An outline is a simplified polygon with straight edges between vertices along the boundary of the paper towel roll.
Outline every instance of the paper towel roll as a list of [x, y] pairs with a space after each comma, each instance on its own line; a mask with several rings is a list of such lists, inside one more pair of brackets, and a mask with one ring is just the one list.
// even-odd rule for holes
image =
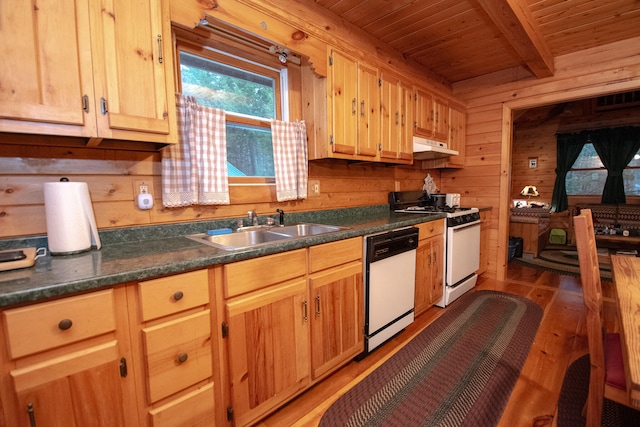
[[44, 182], [45, 217], [46, 221], [49, 251], [53, 254], [70, 254], [89, 250], [93, 244], [99, 250], [101, 246], [87, 183], [83, 182], [62, 182]]

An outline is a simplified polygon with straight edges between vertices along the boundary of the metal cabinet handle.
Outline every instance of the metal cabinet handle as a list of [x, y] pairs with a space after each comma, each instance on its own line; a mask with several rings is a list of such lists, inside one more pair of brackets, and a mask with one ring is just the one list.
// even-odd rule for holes
[[356, 115], [356, 105], [357, 101], [356, 98], [353, 98], [352, 101], [352, 115]]
[[404, 126], [405, 126], [405, 116], [404, 112], [401, 116], [401, 125]]
[[72, 320], [70, 319], [61, 319], [58, 324], [58, 328], [61, 330], [67, 330], [71, 328], [73, 324]]
[[306, 299], [303, 303], [303, 319], [306, 323], [308, 320], [308, 303]]
[[29, 418], [30, 427], [36, 427], [36, 423], [34, 410], [32, 402], [27, 405], [27, 411]]
[[173, 295], [173, 299], [176, 301], [178, 301], [182, 299], [184, 295], [182, 291], [176, 291]]
[[363, 99], [361, 102], [361, 116], [364, 117], [365, 115], [365, 102]]
[[159, 33], [157, 37], [158, 51], [158, 61], [161, 65], [163, 62], [163, 56], [162, 41], [162, 37]]
[[428, 260], [429, 258], [428, 264], [429, 266], [432, 265], [432, 253], [429, 253]]
[[178, 355], [177, 360], [178, 363], [181, 364], [187, 361], [188, 357], [188, 354], [186, 353], [182, 353]]
[[82, 108], [85, 113], [89, 113], [89, 101], [88, 94], [87, 96], [86, 94], [82, 96]]
[[399, 123], [399, 112], [396, 112], [395, 115], [395, 124], [398, 125]]
[[322, 296], [318, 295], [316, 297], [316, 317], [320, 317], [321, 315], [321, 297]]

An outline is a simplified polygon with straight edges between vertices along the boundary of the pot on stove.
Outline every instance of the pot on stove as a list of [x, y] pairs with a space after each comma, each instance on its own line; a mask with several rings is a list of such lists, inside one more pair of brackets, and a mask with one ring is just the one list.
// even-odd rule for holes
[[446, 194], [430, 194], [426, 193], [420, 197], [420, 206], [432, 206], [440, 208], [444, 208], [446, 204]]

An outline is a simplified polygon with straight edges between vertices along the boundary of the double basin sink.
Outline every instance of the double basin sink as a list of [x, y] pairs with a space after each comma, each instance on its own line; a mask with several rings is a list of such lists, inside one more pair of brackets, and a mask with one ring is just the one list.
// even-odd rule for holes
[[347, 230], [348, 228], [344, 227], [320, 224], [308, 223], [301, 223], [283, 226], [258, 226], [244, 227], [235, 232], [224, 234], [210, 235], [207, 233], [203, 233], [186, 236], [188, 238], [215, 247], [226, 250], [232, 250], [249, 248], [284, 241], [309, 237], [317, 235]]

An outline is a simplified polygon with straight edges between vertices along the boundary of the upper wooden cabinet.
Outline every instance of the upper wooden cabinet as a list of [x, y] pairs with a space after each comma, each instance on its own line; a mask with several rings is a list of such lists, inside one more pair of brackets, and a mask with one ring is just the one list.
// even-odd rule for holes
[[430, 93], [426, 90], [419, 87], [415, 89], [414, 101], [415, 99], [415, 127], [414, 134], [441, 141], [446, 142], [449, 134], [449, 119], [448, 102], [444, 99], [436, 96]]
[[175, 113], [172, 46], [168, 2], [148, 0], [139, 2], [120, 0], [61, 0], [34, 4], [28, 1], [1, 2], [0, 7], [0, 54], [5, 60], [0, 63], [0, 74], [3, 78], [0, 94], [0, 132], [11, 132], [86, 137], [94, 139], [94, 144], [104, 138], [174, 144], [177, 140]]
[[449, 149], [456, 150], [459, 154], [456, 156], [449, 156], [437, 159], [425, 160], [422, 163], [422, 168], [464, 168], [466, 159], [466, 113], [463, 108], [451, 105], [448, 109], [449, 118], [448, 121], [449, 129], [448, 136], [446, 140]]
[[376, 158], [378, 150], [377, 145], [380, 133], [380, 97], [378, 73], [376, 69], [361, 63], [338, 51], [331, 50], [329, 60], [329, 76], [328, 88], [329, 94], [328, 117], [329, 141], [330, 147], [327, 153], [329, 157], [351, 159], [372, 160]]
[[412, 91], [409, 86], [390, 73], [381, 72], [381, 117], [380, 156], [381, 160], [399, 163], [411, 163], [413, 158], [412, 147], [413, 125]]

